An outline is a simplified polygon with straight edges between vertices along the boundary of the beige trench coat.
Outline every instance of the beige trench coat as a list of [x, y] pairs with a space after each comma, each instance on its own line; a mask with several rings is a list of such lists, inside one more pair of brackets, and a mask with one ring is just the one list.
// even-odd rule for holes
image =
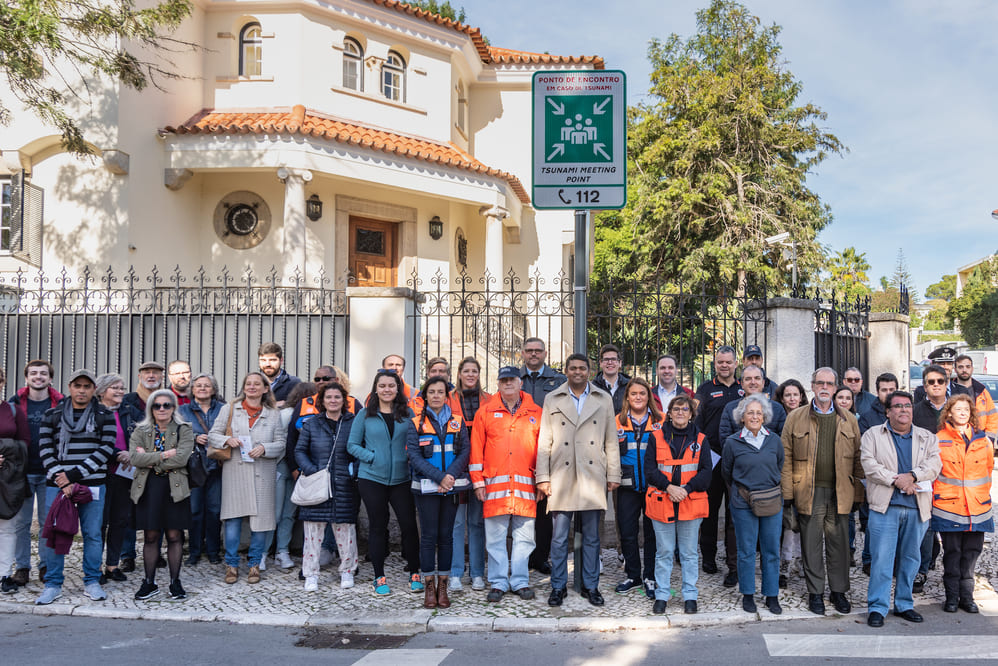
[[[243, 462], [239, 450], [234, 448], [230, 459], [222, 463], [222, 481], [221, 520], [249, 516], [251, 530], [257, 532], [274, 530], [276, 525], [275, 496], [277, 465], [285, 452], [286, 430], [283, 426], [279, 410], [265, 408], [250, 430], [248, 415], [240, 403], [236, 403], [231, 425], [233, 437], [250, 434], [254, 445], [264, 445], [264, 455], [250, 463]], [[222, 407], [209, 433], [209, 443], [212, 447], [223, 448], [228, 437], [225, 433], [231, 403]]]
[[548, 500], [548, 511], [607, 510], [607, 482], [619, 483], [621, 478], [618, 438], [612, 400], [609, 395], [590, 384], [591, 392], [585, 401], [582, 413], [578, 413], [566, 382], [545, 397], [540, 427], [536, 471], [536, 482], [551, 482], [551, 496]]

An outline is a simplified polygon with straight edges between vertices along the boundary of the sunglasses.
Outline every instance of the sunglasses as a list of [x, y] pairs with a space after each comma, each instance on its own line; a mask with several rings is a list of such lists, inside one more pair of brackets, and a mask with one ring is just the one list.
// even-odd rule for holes
[[168, 402], [169, 403], [155, 403], [151, 406], [153, 410], [167, 410], [173, 408], [173, 404]]
[[377, 376], [386, 375], [390, 375], [397, 376], [397, 371], [393, 369], [382, 369], [377, 370], [376, 374]]
[[861, 382], [862, 380], [861, 378], [857, 377], [850, 378], [848, 377], [843, 379], [845, 380], [843, 381], [850, 383]]
[[328, 375], [324, 376], [317, 376], [313, 377], [313, 381], [317, 383], [322, 382], [330, 382], [335, 380], [336, 378], [335, 376]]
[[925, 379], [923, 382], [924, 384], [929, 386], [938, 385], [943, 385], [947, 383], [947, 379]]

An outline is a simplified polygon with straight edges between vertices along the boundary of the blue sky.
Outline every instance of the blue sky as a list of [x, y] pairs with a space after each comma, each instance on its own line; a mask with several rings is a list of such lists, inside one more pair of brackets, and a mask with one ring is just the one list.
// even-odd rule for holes
[[[989, 213], [998, 207], [998, 2], [979, 0], [832, 1], [748, 0], [742, 3], [765, 23], [782, 25], [780, 40], [788, 67], [804, 86], [799, 102], [812, 101], [828, 113], [825, 128], [838, 136], [850, 150], [841, 157], [830, 157], [809, 179], [810, 185], [832, 209], [834, 220], [818, 239], [835, 251], [851, 245], [868, 256], [871, 284], [893, 271], [899, 247], [903, 249], [919, 293], [942, 276], [998, 249], [998, 223]], [[695, 12], [710, 0], [631, 0], [626, 2], [493, 0], [451, 1], [466, 8], [469, 23], [480, 27], [494, 46], [565, 55], [596, 54], [604, 57], [608, 68], [627, 72], [629, 105], [642, 101], [650, 70], [646, 55], [649, 39], [676, 33], [686, 37], [696, 31]]]

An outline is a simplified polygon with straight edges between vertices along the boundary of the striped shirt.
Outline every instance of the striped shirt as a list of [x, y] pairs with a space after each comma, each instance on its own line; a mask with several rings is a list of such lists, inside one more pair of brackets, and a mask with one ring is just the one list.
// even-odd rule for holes
[[59, 472], [64, 472], [70, 482], [91, 486], [103, 485], [106, 481], [108, 462], [114, 454], [117, 427], [112, 413], [94, 401], [94, 432], [86, 431], [73, 435], [62, 458], [58, 454], [58, 433], [61, 426], [62, 404], [48, 411], [43, 419], [40, 429], [39, 449], [42, 462], [45, 468], [48, 486], [56, 486], [55, 477]]

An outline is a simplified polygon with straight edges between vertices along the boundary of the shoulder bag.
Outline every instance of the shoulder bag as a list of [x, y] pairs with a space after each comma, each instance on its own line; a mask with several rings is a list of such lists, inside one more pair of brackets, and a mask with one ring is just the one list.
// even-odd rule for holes
[[335, 452], [336, 438], [339, 426], [337, 422], [337, 427], [333, 432], [331, 451], [325, 467], [308, 476], [300, 474], [296, 482], [291, 497], [291, 501], [298, 506], [314, 506], [327, 501], [332, 497], [331, 481], [329, 468]]
[[[210, 459], [222, 462], [229, 460], [232, 454], [232, 448], [226, 444], [223, 448], [219, 448], [212, 446], [208, 448], [207, 455]], [[231, 426], [234, 410], [234, 403], [230, 403], [229, 407], [229, 411], [225, 433], [226, 437], [232, 437], [232, 432]]]
[[193, 448], [187, 462], [188, 481], [191, 488], [199, 488], [205, 485], [207, 481], [209, 472], [207, 465], [206, 455], [203, 447], [199, 446], [195, 441]]

